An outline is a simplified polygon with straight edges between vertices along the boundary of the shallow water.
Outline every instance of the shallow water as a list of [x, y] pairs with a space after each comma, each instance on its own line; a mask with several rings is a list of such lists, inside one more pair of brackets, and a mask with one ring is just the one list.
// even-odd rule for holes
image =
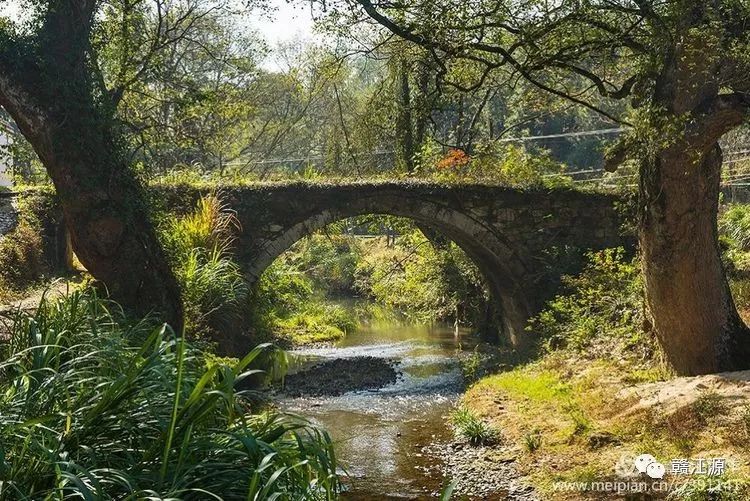
[[293, 352], [296, 369], [329, 359], [363, 356], [382, 357], [396, 362], [395, 368], [403, 374], [397, 382], [377, 390], [354, 392], [335, 397], [309, 397], [283, 400], [279, 403], [286, 409], [306, 416], [329, 431], [335, 443], [339, 460], [346, 472], [345, 482], [349, 489], [344, 499], [433, 499], [443, 484], [440, 460], [427, 454], [422, 450], [431, 443], [446, 441], [451, 437], [446, 417], [461, 393], [464, 385], [455, 350], [473, 348], [475, 341], [465, 330], [455, 334], [454, 327], [442, 324], [429, 326], [383, 324], [366, 325], [332, 348], [298, 350]]

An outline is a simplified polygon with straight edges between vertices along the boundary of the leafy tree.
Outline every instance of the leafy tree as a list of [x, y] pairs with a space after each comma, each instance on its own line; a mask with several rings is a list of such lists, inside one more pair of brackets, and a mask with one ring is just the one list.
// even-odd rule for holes
[[[248, 126], [254, 115], [255, 83], [260, 72], [256, 62], [265, 52], [264, 45], [252, 34], [244, 35], [236, 15], [216, 9], [196, 14], [187, 36], [176, 39], [169, 49], [153, 56], [152, 67], [138, 76], [119, 103], [119, 114], [127, 128], [126, 133], [133, 156], [142, 164], [147, 172], [164, 172], [178, 164], [197, 165], [206, 170], [213, 169], [222, 171], [238, 154], [252, 133]], [[128, 54], [122, 55], [133, 42], [131, 33], [121, 30], [122, 14], [111, 8], [107, 12], [101, 32], [108, 42], [102, 52], [102, 63], [105, 80], [115, 82], [130, 71], [127, 67]], [[144, 14], [138, 26], [147, 33], [158, 30], [158, 20]]]
[[750, 365], [750, 331], [738, 316], [719, 258], [716, 221], [722, 155], [718, 139], [746, 121], [750, 108], [750, 59], [748, 55], [750, 4], [739, 0], [668, 0], [598, 0], [547, 2], [420, 0], [409, 3], [374, 0], [346, 0], [346, 4], [356, 16], [364, 15], [393, 33], [429, 51], [445, 70], [456, 64], [474, 65], [478, 84], [501, 70], [542, 90], [599, 113], [611, 121], [631, 128], [609, 152], [609, 169], [630, 160], [639, 166], [641, 203], [639, 234], [647, 302], [655, 331], [672, 365], [682, 375], [746, 368]]

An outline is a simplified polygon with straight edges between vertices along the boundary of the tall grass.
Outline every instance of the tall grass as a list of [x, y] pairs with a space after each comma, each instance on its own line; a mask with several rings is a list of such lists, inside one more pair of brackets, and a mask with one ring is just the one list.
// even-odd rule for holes
[[239, 224], [234, 213], [222, 202], [218, 195], [212, 194], [200, 199], [195, 210], [186, 216], [169, 219], [161, 234], [172, 260], [173, 268], [182, 288], [187, 332], [192, 333], [215, 329], [225, 329], [240, 316], [240, 307], [245, 304], [248, 294], [248, 288], [239, 267], [232, 257], [232, 246]]
[[329, 436], [296, 416], [271, 412], [253, 413], [248, 393], [236, 390], [238, 383], [255, 372], [250, 365], [268, 347], [258, 346], [239, 362], [206, 362], [206, 357], [183, 338], [176, 338], [169, 329], [147, 320], [127, 324], [115, 306], [100, 299], [89, 289], [54, 301], [43, 300], [35, 314], [19, 312], [6, 319], [11, 337], [0, 345], [0, 499], [252, 499], [311, 500], [335, 498], [339, 491], [335, 457]]
[[730, 238], [741, 250], [745, 251], [750, 250], [750, 206], [742, 204], [733, 204], [719, 217], [719, 229], [722, 234]]

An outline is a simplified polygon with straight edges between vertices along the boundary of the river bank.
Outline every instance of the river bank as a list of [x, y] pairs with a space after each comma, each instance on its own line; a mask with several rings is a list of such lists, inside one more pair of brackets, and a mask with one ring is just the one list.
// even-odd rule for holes
[[[532, 363], [483, 378], [468, 389], [462, 401], [479, 419], [502, 431], [508, 446], [514, 451], [513, 464], [543, 498], [553, 500], [620, 499], [618, 492], [597, 490], [599, 484], [620, 482], [630, 486], [642, 481], [647, 499], [741, 501], [750, 497], [750, 455], [750, 373], [746, 371], [706, 376], [673, 378], [667, 373], [628, 362], [555, 351]], [[651, 479], [635, 470], [633, 461], [639, 454], [650, 454], [665, 467], [664, 487], [655, 488]], [[687, 470], [673, 469], [674, 464], [686, 464]], [[709, 465], [722, 464], [709, 473]]]

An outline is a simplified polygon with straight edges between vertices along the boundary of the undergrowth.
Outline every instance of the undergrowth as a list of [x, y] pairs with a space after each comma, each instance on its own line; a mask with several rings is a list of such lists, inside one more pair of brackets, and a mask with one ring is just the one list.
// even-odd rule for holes
[[30, 288], [40, 283], [44, 275], [49, 272], [43, 253], [42, 226], [34, 208], [35, 198], [29, 199], [20, 199], [17, 209], [19, 218], [16, 227], [7, 234], [0, 237], [0, 303], [8, 302], [21, 296]]
[[201, 198], [193, 212], [181, 217], [168, 217], [160, 232], [182, 291], [186, 330], [189, 334], [194, 334], [228, 329], [234, 321], [239, 320], [249, 291], [239, 266], [234, 260], [232, 245], [239, 227], [233, 212], [215, 194]]
[[43, 300], [35, 314], [16, 312], [9, 319], [10, 338], [0, 346], [0, 499], [240, 499], [263, 500], [334, 499], [339, 491], [335, 456], [329, 435], [296, 416], [263, 410], [253, 404], [254, 394], [237, 389], [243, 380], [254, 374], [253, 361], [270, 347], [258, 346], [240, 361], [207, 356], [168, 328], [146, 319], [138, 322], [126, 321], [115, 305], [99, 299], [90, 289], [54, 301]]

